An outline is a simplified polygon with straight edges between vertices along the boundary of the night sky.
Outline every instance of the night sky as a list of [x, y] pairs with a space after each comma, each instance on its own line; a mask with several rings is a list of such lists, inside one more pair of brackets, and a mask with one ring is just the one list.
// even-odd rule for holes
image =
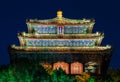
[[102, 45], [106, 45], [108, 44], [113, 46], [114, 48], [114, 50], [112, 58], [110, 63], [110, 67], [115, 68], [120, 68], [120, 35], [120, 6], [118, 0], [95, 0], [72, 0], [2, 0], [4, 1], [0, 1], [0, 33], [1, 37], [0, 42], [0, 65], [6, 64], [6, 65], [10, 63], [8, 51], [8, 46], [14, 44], [19, 45], [19, 41], [17, 37], [17, 33], [19, 32], [23, 32], [23, 31], [27, 32], [26, 19], [38, 18], [39, 19], [47, 19], [56, 17], [56, 13], [58, 10], [62, 10], [63, 12], [63, 16], [67, 18], [77, 19], [88, 18], [94, 18], [96, 23], [93, 29], [93, 32], [99, 31], [100, 32], [104, 32], [105, 34], [105, 36], [103, 40]]

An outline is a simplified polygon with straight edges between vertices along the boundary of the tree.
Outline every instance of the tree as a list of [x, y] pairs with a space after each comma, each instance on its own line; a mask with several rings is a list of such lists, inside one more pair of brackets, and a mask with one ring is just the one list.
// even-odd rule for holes
[[88, 79], [88, 82], [95, 82], [95, 78], [93, 77], [92, 77]]
[[88, 73], [84, 72], [80, 75], [76, 75], [75, 77], [77, 81], [78, 82], [86, 82], [90, 77], [90, 75]]
[[37, 81], [43, 82], [47, 82], [45, 81], [49, 82], [50, 76], [46, 71], [47, 70], [43, 69], [45, 68], [40, 65], [37, 65], [36, 69], [35, 70], [34, 77], [33, 75], [34, 81], [35, 82], [39, 82]]
[[64, 72], [66, 71], [64, 71], [60, 68], [57, 70], [53, 70], [53, 72], [51, 76], [51, 82], [72, 82], [76, 79], [73, 78], [71, 78]]

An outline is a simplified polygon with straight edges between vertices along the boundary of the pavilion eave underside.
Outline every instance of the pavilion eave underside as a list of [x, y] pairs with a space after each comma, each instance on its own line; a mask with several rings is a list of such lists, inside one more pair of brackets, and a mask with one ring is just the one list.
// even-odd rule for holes
[[58, 52], [69, 53], [67, 52], [72, 53], [80, 53], [87, 52], [85, 53], [94, 52], [98, 52], [111, 51], [112, 49], [112, 47], [111, 46], [107, 46], [101, 47], [101, 46], [87, 47], [27, 47], [23, 46], [25, 47], [19, 46], [13, 46], [9, 47], [12, 48], [10, 50], [16, 51], [20, 52], [18, 51], [31, 52]]

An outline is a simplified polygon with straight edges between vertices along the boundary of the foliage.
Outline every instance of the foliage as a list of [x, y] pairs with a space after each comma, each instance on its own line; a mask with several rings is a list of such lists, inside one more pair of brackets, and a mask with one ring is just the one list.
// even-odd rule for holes
[[120, 82], [120, 69], [110, 69], [109, 68], [108, 73], [110, 76], [114, 81], [115, 82]]
[[17, 65], [11, 66], [13, 65], [7, 66], [9, 67], [2, 66], [0, 69], [0, 82], [57, 82], [55, 81], [60, 82], [73, 82], [74, 79], [69, 77], [62, 69], [56, 70], [51, 70], [50, 68], [44, 69], [45, 68], [40, 65], [35, 63], [31, 63], [27, 62], [29, 63], [25, 63], [23, 64], [22, 62]]
[[23, 63], [26, 61], [22, 61], [24, 62], [21, 62], [15, 65], [1, 66], [0, 69], [0, 82], [74, 82], [76, 78], [77, 82], [120, 82], [120, 70], [116, 69], [112, 70], [114, 69], [109, 69], [108, 71], [108, 75], [101, 77], [102, 78], [93, 77], [88, 74], [84, 72], [82, 74], [78, 75], [75, 76], [75, 78], [69, 77], [61, 68], [57, 70], [53, 70], [51, 67], [47, 67], [45, 68], [35, 62], [31, 62]]
[[91, 76], [87, 73], [84, 72], [80, 75], [76, 75], [75, 77], [77, 81], [78, 82], [86, 82], [90, 77]]
[[95, 82], [95, 78], [94, 77], [90, 77], [88, 80], [88, 82]]
[[31, 82], [33, 79], [31, 73], [30, 75], [28, 69], [20, 68], [16, 66], [12, 68], [13, 67], [9, 66], [8, 67], [4, 69], [2, 67], [2, 70], [0, 70], [0, 82]]
[[52, 67], [44, 67], [45, 71], [50, 75], [52, 75], [53, 71]]
[[54, 70], [51, 77], [51, 82], [72, 82], [76, 79], [73, 78], [71, 78], [64, 72], [66, 71], [63, 71], [60, 67], [59, 70]]
[[33, 76], [34, 78], [34, 82], [43, 81], [41, 82], [46, 82], [47, 81], [48, 82], [49, 78], [50, 80], [50, 75], [48, 74], [44, 68], [45, 67], [43, 67], [40, 65], [38, 65], [37, 68], [38, 68], [33, 75], [35, 76]]

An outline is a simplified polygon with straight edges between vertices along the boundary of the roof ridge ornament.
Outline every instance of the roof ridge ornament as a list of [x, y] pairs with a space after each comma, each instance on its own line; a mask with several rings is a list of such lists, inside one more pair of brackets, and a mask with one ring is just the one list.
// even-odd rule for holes
[[58, 12], [57, 10], [57, 16], [60, 20], [62, 18], [62, 14], [63, 12], [59, 10]]

